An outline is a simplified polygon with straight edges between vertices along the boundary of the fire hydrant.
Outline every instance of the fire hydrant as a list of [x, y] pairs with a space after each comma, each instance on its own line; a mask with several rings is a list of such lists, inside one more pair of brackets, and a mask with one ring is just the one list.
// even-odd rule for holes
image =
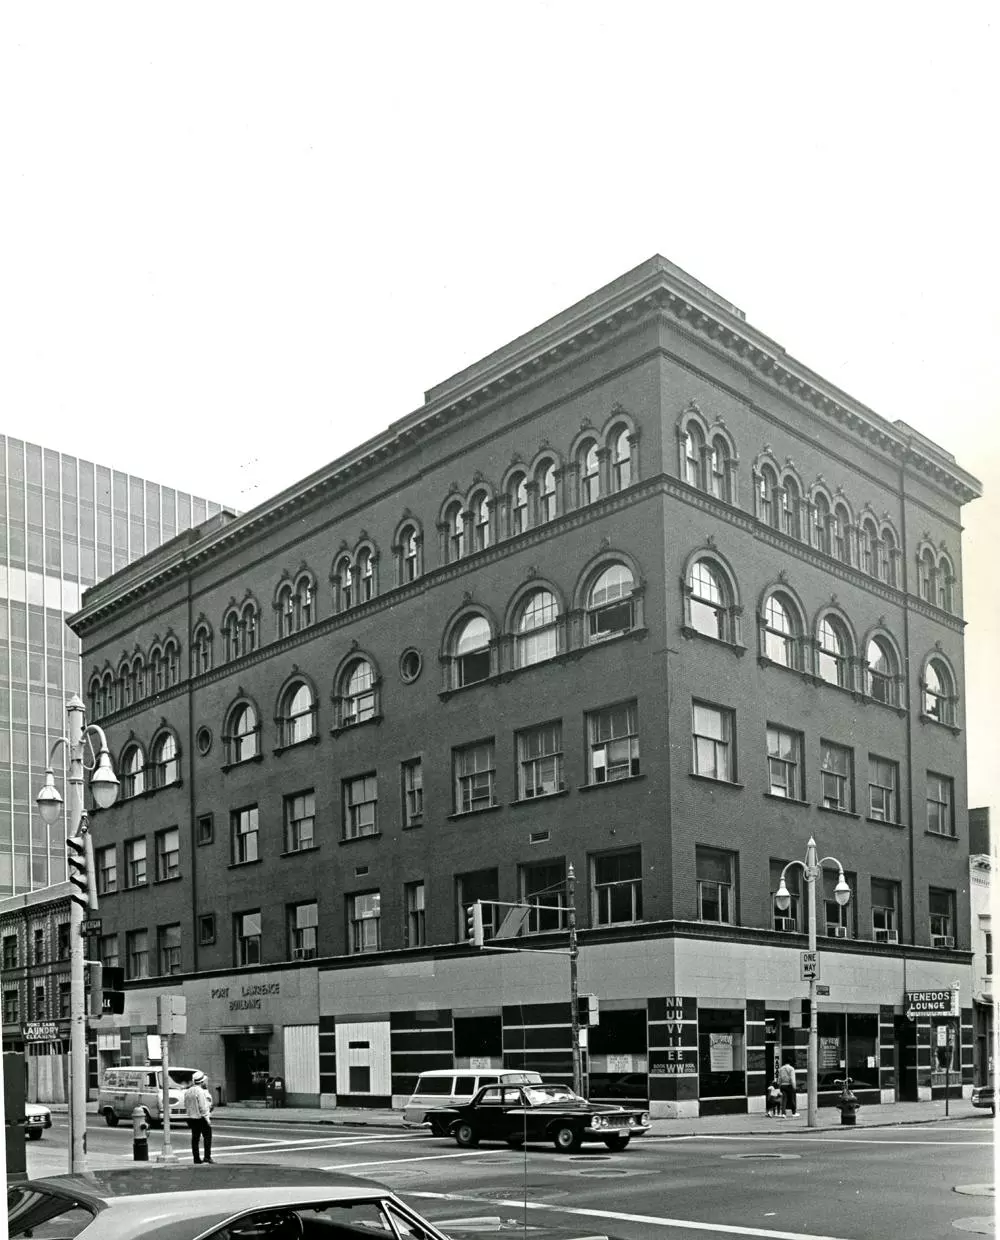
[[148, 1138], [148, 1132], [149, 1126], [144, 1108], [138, 1105], [132, 1112], [133, 1134], [133, 1161], [149, 1161]]
[[841, 1113], [841, 1125], [855, 1126], [856, 1122], [856, 1115], [860, 1105], [856, 1095], [850, 1088], [851, 1078], [847, 1077], [842, 1083], [843, 1087], [837, 1105]]

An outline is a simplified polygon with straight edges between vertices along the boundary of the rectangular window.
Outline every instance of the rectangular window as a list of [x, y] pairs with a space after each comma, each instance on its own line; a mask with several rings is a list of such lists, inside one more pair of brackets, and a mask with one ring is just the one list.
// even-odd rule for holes
[[158, 927], [157, 936], [158, 962], [158, 971], [161, 976], [181, 973], [181, 928], [179, 922]]
[[117, 891], [117, 845], [110, 845], [97, 850], [95, 855], [97, 888], [99, 895], [111, 894]]
[[18, 967], [17, 935], [3, 936], [2, 957], [2, 966], [5, 971], [12, 970]]
[[404, 942], [406, 947], [419, 947], [426, 944], [425, 910], [425, 885], [422, 881], [406, 883], [404, 889], [406, 917]]
[[929, 928], [932, 947], [952, 948], [956, 945], [955, 930], [955, 891], [942, 889], [931, 887], [929, 891]]
[[948, 836], [955, 836], [953, 782], [951, 778], [927, 771], [927, 829], [932, 832]]
[[156, 862], [156, 876], [158, 882], [179, 877], [179, 828], [174, 827], [166, 830], [157, 832], [155, 836]]
[[991, 931], [984, 931], [984, 936], [985, 976], [991, 979], [993, 970], [993, 958], [992, 935]]
[[133, 980], [148, 978], [150, 974], [149, 969], [148, 930], [142, 929], [126, 932], [126, 978]]
[[804, 800], [804, 781], [802, 777], [802, 734], [768, 723], [767, 730], [768, 787], [770, 795], [796, 800]]
[[898, 783], [898, 763], [874, 754], [869, 754], [869, 817], [874, 820], [890, 823], [899, 823]]
[[458, 941], [465, 941], [468, 921], [467, 916], [469, 907], [477, 901], [481, 902], [484, 933], [484, 940], [493, 938], [497, 929], [498, 873], [496, 867], [459, 874], [456, 879], [457, 895]]
[[315, 791], [311, 790], [285, 797], [284, 802], [285, 828], [285, 852], [296, 852], [315, 847], [314, 827], [315, 823]]
[[288, 906], [288, 916], [289, 951], [291, 960], [314, 959], [318, 954], [318, 903], [314, 901]]
[[640, 921], [642, 917], [642, 874], [640, 849], [633, 849], [598, 855], [591, 859], [592, 893], [592, 921], [594, 925], [624, 924]]
[[402, 779], [403, 825], [409, 827], [420, 825], [423, 819], [423, 792], [422, 759], [416, 758], [405, 762], [401, 765]]
[[14, 1024], [19, 1022], [19, 1011], [18, 992], [14, 989], [3, 991], [3, 1020], [5, 1024]]
[[785, 861], [771, 859], [770, 864], [770, 891], [772, 903], [772, 928], [779, 931], [796, 932], [802, 929], [801, 916], [802, 906], [801, 895], [801, 869], [797, 866], [790, 866], [785, 874], [785, 886], [789, 894], [789, 906], [785, 911], [780, 908], [775, 899]]
[[59, 986], [58, 1000], [59, 1002], [59, 1017], [62, 1021], [70, 1019], [71, 1013], [71, 984], [67, 982], [61, 982]]
[[736, 911], [736, 855], [730, 852], [698, 846], [696, 852], [697, 915], [700, 920], [730, 924], [735, 923]]
[[197, 842], [199, 846], [204, 846], [212, 844], [214, 840], [214, 818], [213, 814], [204, 814], [197, 817]]
[[872, 878], [871, 883], [872, 926], [875, 941], [897, 943], [898, 939], [899, 884], [893, 881]]
[[125, 855], [126, 883], [127, 887], [132, 888], [145, 884], [147, 880], [147, 847], [145, 837], [138, 837], [125, 842]]
[[636, 776], [640, 773], [637, 722], [637, 706], [635, 700], [588, 713], [587, 722], [589, 745], [588, 782], [592, 784], [603, 783]]
[[198, 920], [199, 936], [199, 943], [204, 946], [214, 944], [216, 940], [216, 920], [214, 914], [205, 914], [200, 916]]
[[518, 771], [518, 797], [523, 800], [551, 794], [564, 789], [561, 720], [517, 733]]
[[378, 951], [380, 947], [380, 892], [370, 892], [348, 897], [349, 940], [351, 952], [357, 954]]
[[377, 834], [377, 776], [372, 773], [367, 775], [344, 781], [344, 826], [345, 838], [353, 839]]
[[567, 898], [565, 861], [559, 860], [520, 866], [521, 902], [531, 907], [525, 931], [532, 933], [566, 929]]
[[39, 985], [34, 988], [34, 1016], [36, 1020], [42, 1020], [47, 1018], [46, 989], [44, 985]]
[[[823, 890], [823, 906], [819, 913], [820, 918], [825, 915], [825, 934], [830, 937], [856, 938], [857, 883], [856, 875], [845, 871], [845, 879], [852, 893], [852, 899], [845, 905], [840, 905], [836, 899], [835, 888], [839, 878], [839, 872], [824, 868], [822, 876]], [[819, 922], [818, 933], [824, 933], [823, 923]]]
[[57, 959], [61, 961], [70, 959], [70, 922], [65, 922], [57, 924]]
[[258, 807], [254, 805], [235, 811], [231, 813], [232, 836], [232, 864], [244, 864], [258, 860], [259, 854], [258, 850], [259, 828]]
[[734, 771], [732, 738], [734, 733], [733, 714], [730, 710], [695, 701], [692, 705], [692, 773], [732, 783]]
[[99, 956], [102, 964], [109, 967], [119, 967], [120, 960], [119, 955], [119, 937], [117, 933], [102, 935], [99, 942]]
[[262, 926], [261, 910], [257, 909], [234, 915], [234, 963], [241, 967], [261, 964]]
[[452, 751], [455, 785], [455, 813], [463, 813], [488, 808], [496, 803], [495, 786], [495, 743], [492, 739]]
[[33, 933], [33, 943], [34, 953], [33, 958], [36, 965], [44, 963], [45, 959], [45, 935], [43, 929], [35, 929]]
[[822, 804], [825, 808], [848, 812], [853, 810], [853, 753], [851, 749], [823, 740], [821, 744], [821, 786]]

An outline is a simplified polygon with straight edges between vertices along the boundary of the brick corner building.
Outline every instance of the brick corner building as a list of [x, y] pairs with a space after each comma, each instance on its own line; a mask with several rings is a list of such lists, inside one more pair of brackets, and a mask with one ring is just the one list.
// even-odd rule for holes
[[[568, 865], [576, 871], [581, 990], [600, 1001], [585, 1060], [591, 1097], [649, 1099], [655, 1115], [763, 1110], [765, 1084], [780, 1054], [804, 1064], [806, 1033], [796, 1023], [806, 899], [790, 871], [791, 908], [781, 913], [773, 898], [784, 863], [803, 857], [809, 836], [844, 863], [853, 898], [844, 910], [833, 899], [834, 869], [817, 899], [823, 987], [819, 1010], [821, 1102], [847, 1067], [863, 1100], [940, 1096], [947, 1066], [968, 1091], [972, 1059], [960, 510], [981, 488], [950, 455], [901, 422], [888, 423], [789, 356], [730, 303], [657, 256], [426, 393], [424, 405], [357, 449], [238, 519], [217, 519], [178, 537], [89, 591], [71, 624], [82, 640], [89, 715], [107, 729], [123, 788], [118, 805], [94, 816], [105, 962], [124, 965], [130, 988], [125, 1016], [103, 1029], [101, 1064], [142, 1062], [159, 991], [188, 996], [188, 1029], [171, 1058], [206, 1070], [235, 1099], [260, 1093], [269, 1074], [285, 1077], [291, 1103], [384, 1105], [407, 1094], [421, 1068], [531, 1067], [565, 1079], [571, 1073], [567, 961], [556, 955], [476, 952], [465, 942], [467, 906], [483, 899], [489, 937], [505, 904], [530, 904], [524, 930], [536, 946], [563, 946]], [[961, 1015], [907, 1017], [906, 991], [946, 989], [961, 978]], [[154, 692], [137, 698], [133, 654], [162, 644], [173, 633], [172, 662], [142, 670]]]

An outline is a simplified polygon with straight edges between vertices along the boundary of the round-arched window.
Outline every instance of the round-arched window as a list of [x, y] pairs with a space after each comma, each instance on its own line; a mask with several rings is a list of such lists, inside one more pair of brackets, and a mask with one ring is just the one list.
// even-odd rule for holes
[[796, 629], [791, 608], [779, 596], [771, 594], [767, 599], [764, 610], [764, 655], [772, 662], [791, 668], [797, 666], [796, 653]]
[[869, 695], [876, 700], [891, 705], [896, 705], [896, 660], [890, 646], [884, 639], [876, 637], [869, 642], [866, 655]]
[[464, 621], [456, 631], [453, 644], [454, 687], [460, 687], [481, 681], [489, 677], [491, 670], [490, 645], [492, 635], [489, 623], [483, 615], [473, 615]]
[[122, 782], [122, 792], [124, 800], [141, 794], [145, 791], [145, 768], [144, 757], [141, 747], [137, 745], [132, 745], [123, 756], [121, 764], [123, 777]]
[[634, 626], [634, 580], [631, 572], [625, 565], [618, 563], [606, 567], [594, 581], [588, 593], [587, 604], [589, 641], [594, 642], [628, 631]]
[[234, 764], [256, 757], [259, 751], [258, 736], [258, 724], [256, 712], [250, 704], [244, 702], [233, 711], [229, 733], [229, 761]]
[[580, 447], [579, 455], [580, 481], [580, 496], [582, 505], [587, 505], [596, 501], [600, 495], [600, 477], [599, 462], [596, 442], [589, 441]]
[[612, 484], [615, 491], [622, 491], [630, 485], [632, 480], [631, 459], [631, 438], [627, 428], [623, 428], [615, 434], [612, 456]]
[[834, 617], [826, 617], [820, 622], [818, 637], [819, 642], [817, 660], [819, 675], [828, 683], [843, 687], [849, 687], [849, 642], [843, 625]]
[[691, 567], [688, 578], [691, 627], [701, 634], [720, 640], [729, 640], [727, 592], [722, 574], [708, 561], [700, 558]]
[[954, 720], [954, 707], [953, 684], [950, 673], [942, 661], [934, 659], [927, 664], [924, 677], [923, 702], [924, 714], [938, 722], [951, 725]]
[[357, 659], [346, 671], [343, 678], [341, 726], [351, 726], [374, 718], [376, 711], [376, 697], [374, 669], [368, 659]]
[[310, 687], [304, 682], [299, 682], [290, 686], [285, 692], [279, 714], [280, 744], [286, 746], [297, 744], [314, 736], [315, 732], [315, 707], [314, 696]]
[[179, 768], [176, 738], [170, 733], [165, 733], [154, 743], [151, 758], [151, 775], [153, 787], [163, 787], [177, 782], [179, 775]]
[[539, 589], [530, 593], [519, 609], [516, 626], [516, 646], [517, 666], [524, 667], [552, 658], [558, 653], [558, 605], [554, 595], [549, 590]]

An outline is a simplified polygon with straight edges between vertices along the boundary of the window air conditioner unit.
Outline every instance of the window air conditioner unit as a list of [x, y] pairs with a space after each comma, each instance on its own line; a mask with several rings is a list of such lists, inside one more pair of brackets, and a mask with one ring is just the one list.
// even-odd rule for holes
[[311, 958], [314, 954], [313, 950], [308, 948], [294, 948], [292, 951], [292, 960], [301, 960]]
[[955, 940], [953, 936], [936, 935], [932, 937], [932, 946], [939, 948], [954, 948], [955, 944]]
[[898, 943], [898, 932], [895, 930], [875, 929], [875, 942]]
[[797, 923], [795, 917], [775, 917], [775, 929], [779, 931], [786, 931], [795, 932], [797, 929]]
[[848, 927], [836, 924], [831, 924], [827, 926], [827, 933], [829, 937], [848, 938]]

